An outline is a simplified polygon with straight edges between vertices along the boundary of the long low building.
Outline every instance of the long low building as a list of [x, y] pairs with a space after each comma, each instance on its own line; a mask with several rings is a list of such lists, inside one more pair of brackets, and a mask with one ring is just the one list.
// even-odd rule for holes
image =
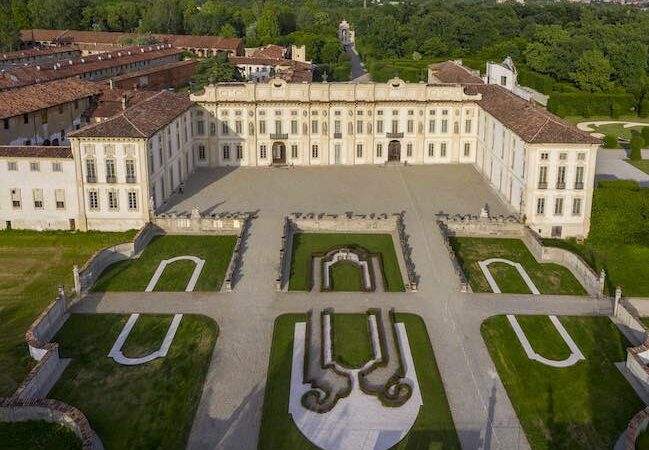
[[[74, 223], [81, 229], [120, 230], [142, 226], [150, 219], [149, 211], [158, 209], [196, 167], [247, 166], [310, 166], [380, 164], [471, 164], [477, 169], [506, 204], [538, 233], [550, 237], [586, 236], [589, 232], [598, 140], [497, 85], [487, 85], [474, 73], [453, 61], [430, 67], [430, 83], [407, 83], [397, 78], [385, 83], [288, 83], [277, 78], [268, 83], [222, 83], [209, 86], [189, 98], [169, 92], [158, 93], [112, 118], [72, 133], [70, 137], [75, 168], [79, 214]], [[0, 180], [0, 189], [13, 189]]]
[[81, 56], [81, 50], [75, 46], [62, 46], [58, 47], [41, 47], [29, 48], [17, 51], [0, 53], [0, 66], [8, 66], [18, 64], [30, 64], [42, 62], [50, 62], [68, 58], [76, 58]]

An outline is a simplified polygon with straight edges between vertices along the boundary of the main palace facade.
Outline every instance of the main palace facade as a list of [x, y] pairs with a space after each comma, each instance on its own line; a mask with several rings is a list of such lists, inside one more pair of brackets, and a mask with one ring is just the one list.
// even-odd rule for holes
[[[72, 158], [74, 164], [51, 164], [67, 170], [55, 195], [65, 197], [70, 210], [55, 209], [57, 202], [43, 200], [47, 178], [29, 171], [21, 176], [5, 177], [4, 171], [20, 166], [21, 151], [13, 147], [0, 150], [0, 177], [3, 193], [0, 197], [0, 209], [15, 228], [68, 228], [116, 230], [140, 227], [148, 221], [151, 213], [171, 196], [197, 167], [308, 166], [410, 164], [472, 164], [511, 209], [523, 217], [534, 230], [545, 236], [586, 236], [589, 230], [598, 140], [498, 86], [484, 84], [481, 79], [458, 63], [448, 62], [431, 66], [428, 83], [407, 83], [395, 78], [387, 83], [287, 83], [279, 78], [266, 83], [224, 83], [208, 86], [190, 99], [165, 91], [107, 120], [71, 134], [71, 152], [40, 150], [27, 153], [32, 160], [52, 156]], [[40, 189], [38, 203], [27, 195], [18, 204], [10, 183], [20, 183], [22, 193]], [[71, 182], [76, 188], [62, 192]]]

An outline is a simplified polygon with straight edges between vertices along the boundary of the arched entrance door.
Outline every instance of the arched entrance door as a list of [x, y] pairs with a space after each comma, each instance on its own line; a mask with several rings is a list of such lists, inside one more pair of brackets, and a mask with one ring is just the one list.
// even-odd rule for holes
[[401, 149], [401, 145], [399, 141], [395, 140], [389, 142], [388, 149], [388, 161], [400, 161]]
[[272, 164], [286, 164], [286, 147], [284, 143], [280, 142], [275, 142], [272, 147]]

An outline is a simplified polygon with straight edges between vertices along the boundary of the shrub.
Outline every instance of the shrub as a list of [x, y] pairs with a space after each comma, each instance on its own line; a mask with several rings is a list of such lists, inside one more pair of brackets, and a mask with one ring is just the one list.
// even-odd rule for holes
[[643, 127], [641, 131], [641, 135], [645, 142], [645, 144], [649, 143], [649, 126], [647, 127]]
[[618, 148], [618, 140], [617, 136], [611, 135], [605, 135], [603, 139], [603, 144], [604, 148], [612, 149], [617, 148]]
[[639, 107], [638, 116], [644, 118], [649, 117], [649, 100], [642, 100], [639, 105]]
[[581, 116], [587, 117], [592, 115], [599, 116], [608, 116], [614, 113], [619, 114], [623, 114], [633, 110], [635, 103], [634, 97], [630, 94], [604, 93], [558, 92], [553, 92], [550, 96], [548, 103], [548, 110], [558, 115]]
[[637, 133], [632, 136], [630, 143], [630, 152], [629, 159], [636, 161], [641, 159], [641, 150], [644, 146], [645, 142], [641, 135]]

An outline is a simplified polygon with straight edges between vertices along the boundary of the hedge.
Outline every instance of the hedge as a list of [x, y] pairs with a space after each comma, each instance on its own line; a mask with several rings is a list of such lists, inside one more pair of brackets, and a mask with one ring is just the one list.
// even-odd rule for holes
[[548, 103], [548, 110], [562, 117], [569, 116], [581, 116], [585, 117], [596, 116], [614, 116], [631, 112], [634, 108], [636, 103], [633, 95], [629, 94], [586, 93], [567, 93], [553, 92], [550, 96]]
[[518, 75], [518, 83], [523, 86], [528, 86], [540, 92], [548, 95], [554, 91], [555, 80], [549, 76], [537, 73], [519, 66], [517, 67]]

